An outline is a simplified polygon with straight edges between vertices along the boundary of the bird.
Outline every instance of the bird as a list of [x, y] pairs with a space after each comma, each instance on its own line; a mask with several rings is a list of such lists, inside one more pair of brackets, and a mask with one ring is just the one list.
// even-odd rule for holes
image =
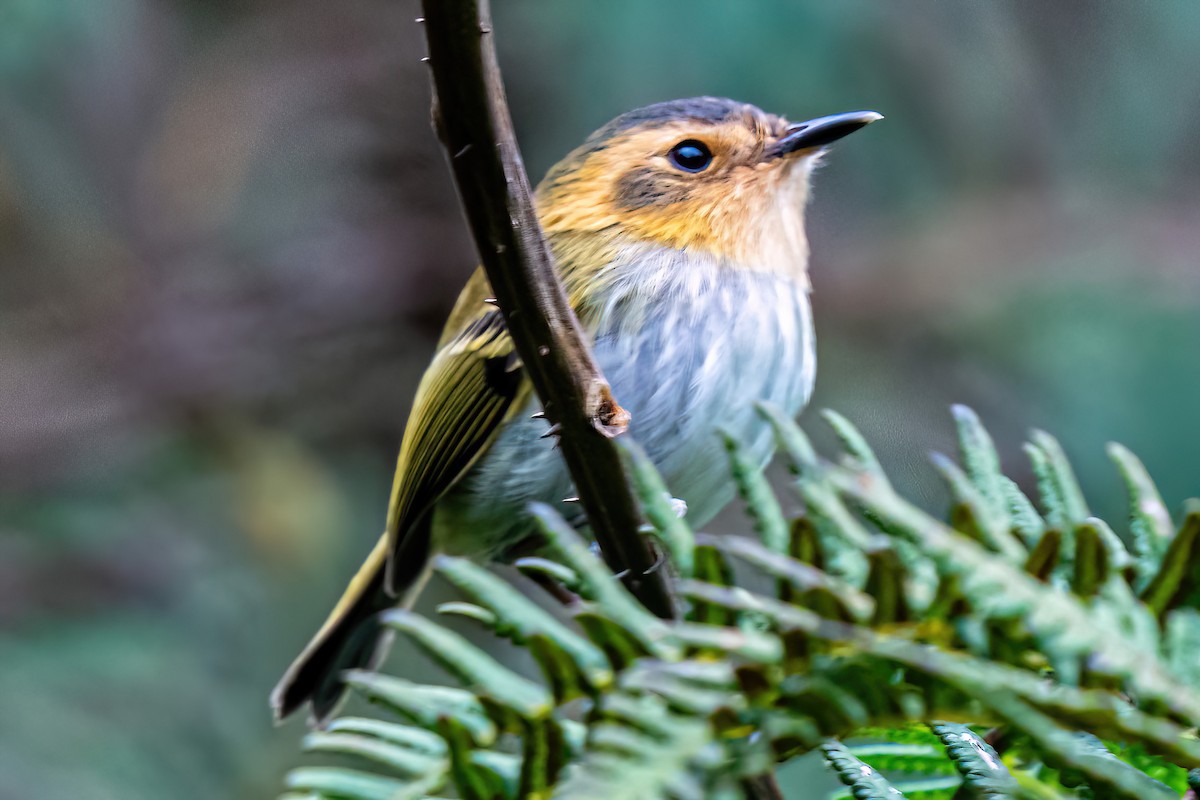
[[[848, 112], [795, 123], [746, 103], [712, 96], [655, 103], [617, 116], [550, 169], [535, 191], [536, 211], [569, 301], [618, 402], [631, 414], [627, 433], [647, 452], [691, 526], [706, 524], [734, 495], [720, 432], [739, 438], [751, 458], [765, 467], [774, 452], [774, 435], [756, 408], [765, 401], [796, 417], [811, 398], [816, 366], [805, 219], [812, 174], [830, 144], [880, 119], [875, 111]], [[395, 606], [410, 607], [427, 579], [433, 554], [461, 555], [486, 562], [511, 560], [536, 539], [527, 505], [538, 500], [570, 514], [571, 481], [482, 270], [477, 268], [462, 290], [421, 381], [403, 434], [386, 520], [386, 530], [323, 625], [281, 679], [269, 698], [277, 721], [309, 704], [312, 724], [321, 725], [335, 712], [345, 691], [344, 670], [376, 667], [387, 647], [379, 612]]]

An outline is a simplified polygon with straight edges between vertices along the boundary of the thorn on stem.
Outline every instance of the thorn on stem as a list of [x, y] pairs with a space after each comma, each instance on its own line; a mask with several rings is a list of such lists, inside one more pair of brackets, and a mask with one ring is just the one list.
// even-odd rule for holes
[[565, 498], [560, 502], [567, 503], [576, 503], [580, 502], [580, 498], [577, 496], [570, 496]]
[[473, 146], [471, 143], [468, 143], [455, 153], [454, 158], [457, 159], [462, 157], [466, 154], [471, 150]]
[[542, 411], [537, 411], [530, 415], [530, 419], [546, 419], [546, 414], [544, 410]]
[[498, 300], [493, 297], [488, 297], [483, 299], [483, 303], [494, 306], [498, 306]]
[[559, 434], [561, 430], [561, 425], [557, 423], [553, 423], [549, 428], [544, 434], [538, 437], [544, 439]]

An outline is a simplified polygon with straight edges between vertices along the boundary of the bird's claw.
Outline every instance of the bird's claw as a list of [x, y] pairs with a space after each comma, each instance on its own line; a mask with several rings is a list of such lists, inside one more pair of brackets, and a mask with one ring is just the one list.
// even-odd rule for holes
[[685, 517], [688, 511], [687, 503], [683, 499], [672, 497], [669, 500], [671, 507], [677, 518], [681, 519]]

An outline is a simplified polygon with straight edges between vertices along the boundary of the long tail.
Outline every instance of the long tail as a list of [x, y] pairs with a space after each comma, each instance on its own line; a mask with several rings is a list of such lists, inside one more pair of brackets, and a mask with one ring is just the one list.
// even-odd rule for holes
[[277, 721], [286, 718], [306, 703], [310, 703], [313, 723], [321, 726], [336, 711], [345, 692], [343, 671], [361, 668], [374, 669], [386, 655], [392, 637], [379, 622], [379, 612], [396, 605], [410, 606], [424, 582], [427, 570], [416, 570], [398, 598], [384, 592], [384, 581], [387, 538], [385, 534], [376, 545], [321, 628], [288, 669], [271, 693], [270, 703]]

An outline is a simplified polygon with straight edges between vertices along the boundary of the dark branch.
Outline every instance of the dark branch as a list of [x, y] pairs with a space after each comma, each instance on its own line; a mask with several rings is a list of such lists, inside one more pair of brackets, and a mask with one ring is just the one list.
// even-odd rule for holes
[[741, 781], [741, 786], [744, 796], [749, 800], [784, 800], [784, 796], [773, 774], [765, 772], [765, 774], [746, 778]]
[[613, 398], [555, 273], [551, 253], [535, 216], [530, 187], [515, 139], [494, 50], [488, 0], [423, 0], [425, 28], [435, 93], [435, 119], [484, 268], [513, 339], [549, 419], [560, 427], [562, 452], [590, 525], [608, 565], [650, 611], [662, 617], [673, 617], [673, 602], [662, 573], [651, 570], [656, 560], [647, 542], [637, 532], [640, 522], [637, 503], [612, 438], [625, 430], [629, 417]]

